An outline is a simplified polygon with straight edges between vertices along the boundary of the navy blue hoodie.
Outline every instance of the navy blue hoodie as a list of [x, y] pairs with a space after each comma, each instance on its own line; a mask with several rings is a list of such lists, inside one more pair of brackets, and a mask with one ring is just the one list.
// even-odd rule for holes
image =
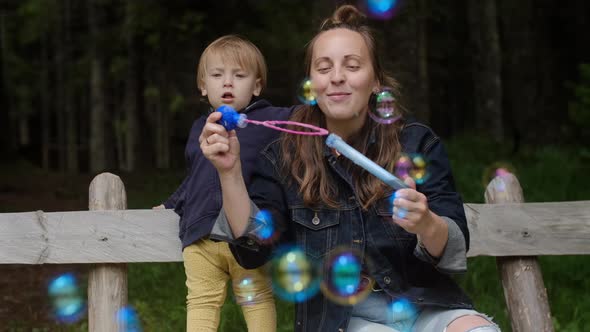
[[[163, 203], [167, 209], [173, 209], [180, 216], [179, 235], [184, 248], [200, 239], [208, 236], [222, 207], [222, 197], [220, 184], [217, 172], [213, 165], [203, 156], [198, 140], [206, 121], [208, 114], [199, 118], [193, 123], [185, 149], [185, 155], [187, 166], [187, 175], [177, 190]], [[246, 128], [238, 128], [236, 132], [240, 143], [240, 155], [243, 175], [246, 185], [249, 185], [260, 151], [271, 142], [279, 137], [280, 132], [263, 126], [249, 124]], [[260, 99], [253, 102], [241, 112], [247, 115], [248, 119], [261, 121], [268, 120], [287, 120], [294, 108], [274, 107], [266, 100]]]

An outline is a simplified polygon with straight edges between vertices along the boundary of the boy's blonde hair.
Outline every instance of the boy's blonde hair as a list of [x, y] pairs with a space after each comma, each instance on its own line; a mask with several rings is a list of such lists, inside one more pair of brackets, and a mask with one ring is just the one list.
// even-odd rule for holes
[[203, 89], [204, 80], [207, 73], [207, 60], [212, 56], [217, 56], [221, 57], [223, 63], [237, 64], [244, 69], [253, 73], [260, 81], [261, 91], [266, 87], [267, 77], [267, 69], [264, 57], [258, 48], [251, 42], [237, 35], [226, 35], [217, 39], [207, 46], [201, 55], [198, 66], [197, 75], [197, 85], [200, 91]]

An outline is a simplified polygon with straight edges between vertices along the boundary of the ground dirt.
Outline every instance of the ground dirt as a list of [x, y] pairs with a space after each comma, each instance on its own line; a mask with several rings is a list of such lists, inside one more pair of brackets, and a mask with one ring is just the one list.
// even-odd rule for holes
[[[51, 312], [51, 307], [47, 293], [47, 287], [52, 278], [66, 272], [73, 272], [83, 283], [87, 277], [87, 265], [52, 265], [0, 265], [0, 331], [10, 331], [15, 329], [9, 326], [18, 326], [18, 331], [51, 331], [54, 321]], [[33, 169], [10, 169], [3, 167], [0, 170], [0, 213], [23, 212], [42, 210], [46, 212], [84, 210], [88, 210], [88, 189], [92, 176], [88, 175], [74, 175], [55, 172], [45, 172]], [[80, 290], [85, 293], [85, 289]]]

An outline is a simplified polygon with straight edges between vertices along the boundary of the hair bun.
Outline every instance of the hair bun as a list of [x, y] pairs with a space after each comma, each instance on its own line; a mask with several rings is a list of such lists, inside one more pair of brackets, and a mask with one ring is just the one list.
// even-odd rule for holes
[[351, 5], [343, 5], [336, 9], [332, 16], [324, 21], [321, 27], [321, 30], [326, 30], [336, 28], [341, 26], [345, 26], [351, 28], [357, 28], [361, 26], [365, 25], [366, 16], [362, 13], [355, 7]]

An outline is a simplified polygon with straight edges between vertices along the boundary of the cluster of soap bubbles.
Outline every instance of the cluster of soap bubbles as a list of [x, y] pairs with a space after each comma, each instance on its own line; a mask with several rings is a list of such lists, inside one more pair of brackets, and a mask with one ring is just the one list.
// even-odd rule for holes
[[[270, 273], [275, 294], [285, 301], [294, 302], [303, 302], [314, 296], [320, 291], [331, 300], [337, 303], [345, 305], [353, 305], [365, 299], [371, 291], [373, 284], [372, 280], [362, 274], [363, 262], [361, 255], [356, 250], [340, 248], [329, 253], [322, 264], [308, 257], [301, 248], [294, 246], [287, 246], [279, 249], [270, 263]], [[246, 281], [242, 281], [238, 284], [249, 283]]]
[[[401, 109], [397, 105], [393, 90], [386, 86], [372, 95], [369, 101], [369, 116], [375, 121], [382, 124], [390, 124], [396, 121], [402, 117]], [[314, 91], [311, 79], [307, 78], [299, 84], [297, 96], [298, 100], [304, 104], [313, 106], [317, 104], [317, 97]]]
[[427, 160], [420, 154], [415, 153], [413, 154], [407, 154], [403, 153], [398, 159], [395, 164], [394, 169], [394, 173], [398, 178], [403, 179], [407, 177], [411, 177], [417, 184], [423, 184], [429, 178], [429, 174], [427, 168]]

